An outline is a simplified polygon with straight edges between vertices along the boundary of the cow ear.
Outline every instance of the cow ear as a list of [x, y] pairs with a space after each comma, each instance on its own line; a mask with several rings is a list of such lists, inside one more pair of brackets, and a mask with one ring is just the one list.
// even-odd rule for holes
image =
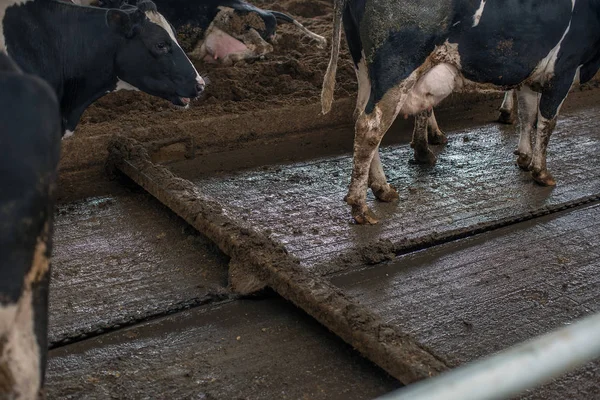
[[146, 15], [144, 11], [140, 9], [134, 9], [136, 10], [132, 12], [130, 16], [132, 23], [134, 27], [142, 23], [146, 17]]
[[106, 21], [108, 26], [115, 32], [129, 38], [133, 35], [133, 23], [128, 13], [124, 11], [116, 9], [109, 9], [106, 14]]

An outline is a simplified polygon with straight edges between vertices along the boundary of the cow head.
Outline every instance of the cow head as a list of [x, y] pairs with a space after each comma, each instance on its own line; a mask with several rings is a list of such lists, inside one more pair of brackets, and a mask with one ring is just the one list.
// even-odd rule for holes
[[109, 9], [106, 14], [107, 24], [113, 31], [124, 39], [120, 43], [116, 58], [116, 72], [120, 80], [144, 92], [169, 100], [175, 105], [184, 107], [188, 106], [192, 98], [197, 98], [204, 89], [206, 84], [177, 42], [173, 28], [163, 16], [157, 12], [156, 7], [151, 1], [141, 1], [134, 7], [115, 9]]

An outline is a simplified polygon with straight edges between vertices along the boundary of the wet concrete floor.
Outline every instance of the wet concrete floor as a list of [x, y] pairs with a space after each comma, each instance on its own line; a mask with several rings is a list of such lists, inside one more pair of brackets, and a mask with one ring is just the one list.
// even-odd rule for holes
[[[556, 206], [600, 193], [600, 176], [595, 162], [600, 146], [596, 118], [599, 108], [588, 108], [566, 116], [560, 121], [549, 149], [549, 167], [558, 182], [557, 188], [544, 188], [535, 184], [528, 173], [516, 168], [512, 153], [519, 139], [513, 130], [492, 124], [450, 134], [450, 144], [439, 151], [437, 166], [431, 167], [411, 164], [412, 150], [407, 144], [382, 148], [382, 160], [390, 183], [400, 190], [400, 201], [395, 203], [380, 203], [369, 193], [368, 204], [382, 220], [377, 226], [358, 226], [352, 222], [348, 206], [343, 202], [351, 174], [351, 157], [347, 155], [289, 164], [272, 165], [252, 170], [192, 179], [200, 189], [234, 210], [251, 225], [263, 230], [273, 239], [284, 244], [290, 254], [301, 259], [306, 267], [320, 274], [329, 274], [366, 263], [374, 263], [393, 258], [396, 253], [408, 248], [421, 246], [432, 239], [432, 235], [440, 239], [456, 236], [477, 226], [492, 225], [505, 219], [525, 217], [533, 211]], [[192, 178], [194, 161], [175, 164], [172, 169], [178, 173], [189, 166], [186, 178]]]
[[49, 399], [358, 399], [370, 399], [400, 387], [399, 383], [301, 311], [272, 293], [265, 293], [255, 299], [241, 299], [227, 290], [227, 267], [229, 259], [202, 236], [153, 198], [130, 182], [104, 182], [103, 195], [86, 198], [76, 196], [59, 205], [56, 217], [55, 240], [50, 303], [50, 352], [46, 387]]
[[80, 339], [126, 324], [187, 307], [229, 297], [227, 286], [227, 257], [211, 247], [210, 243], [158, 202], [134, 186], [133, 191], [82, 200], [59, 205], [55, 223], [53, 265], [50, 295], [51, 310], [49, 339], [52, 347], [63, 341]]
[[[334, 277], [331, 282], [343, 289], [358, 302], [378, 312], [386, 320], [398, 325], [453, 366], [464, 364], [560, 327], [588, 314], [600, 312], [600, 250], [597, 239], [600, 235], [600, 205], [595, 205], [580, 209], [565, 211], [399, 257], [393, 261]], [[532, 394], [530, 398], [549, 399], [591, 399], [600, 397], [600, 360], [565, 378], [560, 379]]]
[[[542, 188], [533, 183], [530, 176], [515, 167], [513, 154], [518, 138], [513, 129], [492, 124], [450, 133], [450, 144], [439, 151], [436, 167], [425, 167], [408, 163], [413, 151], [405, 144], [382, 148], [382, 160], [390, 182], [400, 190], [401, 200], [394, 204], [381, 204], [369, 196], [370, 207], [382, 218], [378, 226], [358, 226], [352, 223], [348, 209], [343, 202], [350, 176], [351, 158], [347, 155], [273, 165], [243, 171], [225, 172], [208, 176], [201, 171], [194, 177], [195, 161], [173, 164], [171, 168], [196, 184], [199, 188], [275, 241], [283, 244], [291, 256], [299, 258], [306, 270], [328, 277], [363, 306], [412, 335], [434, 354], [454, 366], [479, 358], [550, 330], [598, 309], [596, 231], [600, 185], [596, 163], [600, 137], [597, 119], [599, 108], [592, 106], [572, 110], [564, 114], [553, 137], [549, 151], [549, 167], [559, 182], [557, 188]], [[530, 398], [594, 398], [600, 394], [598, 364], [591, 365], [530, 394]], [[449, 259], [438, 271], [420, 266], [408, 269], [415, 274], [410, 281], [400, 272], [407, 268], [404, 258], [396, 259], [397, 254], [407, 253], [427, 248], [409, 257], [432, 253], [434, 258]], [[463, 246], [474, 241], [482, 242], [467, 257], [451, 246]], [[504, 241], [505, 229], [519, 232]], [[464, 236], [474, 237], [443, 245]], [[583, 210], [572, 208], [586, 205], [593, 207]], [[568, 265], [576, 266], [568, 273], [564, 272]], [[544, 217], [565, 208], [570, 210]], [[546, 220], [557, 221], [551, 226]]]
[[[420, 340], [449, 365], [457, 365], [550, 330], [598, 308], [596, 237], [600, 228], [596, 197], [600, 192], [600, 179], [596, 164], [599, 147], [598, 109], [585, 104], [570, 109], [569, 104], [550, 145], [549, 166], [560, 184], [556, 189], [540, 188], [514, 166], [512, 153], [517, 141], [513, 128], [491, 124], [466, 128], [464, 118], [442, 125], [449, 132], [450, 144], [439, 151], [438, 165], [430, 168], [410, 164], [411, 151], [405, 143], [384, 147], [382, 158], [390, 182], [400, 189], [401, 201], [397, 204], [380, 204], [369, 195], [370, 206], [383, 220], [377, 227], [354, 226], [343, 200], [350, 174], [351, 158], [346, 154], [314, 159], [310, 147], [298, 148], [298, 154], [273, 156], [279, 161], [287, 157], [295, 162], [268, 166], [240, 171], [229, 165], [219, 174], [214, 166], [219, 156], [211, 156], [213, 167], [197, 168], [202, 159], [171, 166], [270, 238], [283, 244], [310, 272], [327, 277], [353, 299]], [[256, 300], [240, 300], [227, 290], [227, 257], [214, 248], [207, 240], [148, 195], [135, 188], [121, 189], [62, 204], [57, 215], [51, 305], [51, 350], [47, 385], [49, 398], [131, 398], [368, 399], [394, 389], [399, 384], [305, 314], [276, 296], [263, 296]], [[593, 364], [529, 395], [533, 398], [593, 399], [598, 393], [598, 364]], [[539, 218], [537, 213], [575, 206], [580, 201], [589, 205]], [[252, 167], [254, 157], [246, 154], [242, 163]], [[472, 237], [435, 246], [463, 235]], [[491, 231], [474, 235], [475, 228]]]
[[399, 383], [359, 355], [343, 342], [302, 312], [280, 298], [275, 297], [261, 300], [239, 300], [202, 307], [57, 349], [51, 352], [48, 386], [48, 398], [65, 399], [293, 399], [370, 399], [400, 387]]

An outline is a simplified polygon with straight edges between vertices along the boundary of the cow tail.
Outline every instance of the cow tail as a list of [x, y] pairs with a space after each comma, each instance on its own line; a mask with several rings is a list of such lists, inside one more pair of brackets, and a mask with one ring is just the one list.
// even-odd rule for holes
[[335, 87], [337, 67], [340, 49], [342, 22], [342, 17], [346, 1], [347, 0], [334, 0], [334, 14], [332, 42], [332, 46], [330, 59], [324, 79], [321, 96], [322, 113], [326, 114], [330, 112], [332, 106]]

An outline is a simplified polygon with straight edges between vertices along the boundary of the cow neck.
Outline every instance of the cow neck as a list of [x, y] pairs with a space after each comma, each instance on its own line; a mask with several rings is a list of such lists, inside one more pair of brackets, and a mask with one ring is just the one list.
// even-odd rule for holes
[[[66, 129], [73, 131], [85, 109], [91, 104], [114, 89], [118, 80], [115, 68], [115, 60], [118, 47], [125, 39], [112, 31], [106, 24], [106, 10], [89, 7], [83, 7], [68, 3], [63, 3], [52, 1], [39, 5], [46, 8], [48, 20], [53, 22], [56, 36], [43, 39], [44, 45], [54, 47], [60, 58], [57, 65], [61, 65], [63, 69], [52, 84], [57, 90], [61, 107], [61, 111]], [[50, 64], [43, 66], [47, 69], [57, 69], [55, 65]], [[54, 73], [48, 70], [46, 75], [50, 76]]]

